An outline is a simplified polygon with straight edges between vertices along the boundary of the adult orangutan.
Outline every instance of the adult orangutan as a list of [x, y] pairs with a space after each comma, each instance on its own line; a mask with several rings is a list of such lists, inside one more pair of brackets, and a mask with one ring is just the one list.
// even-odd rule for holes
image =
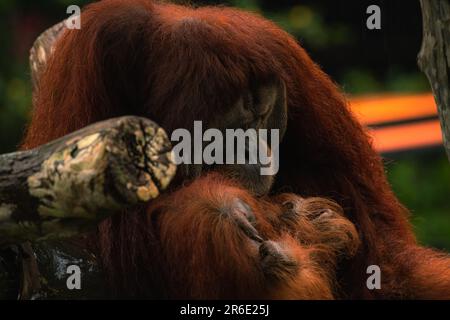
[[[86, 6], [81, 17], [81, 30], [66, 30], [57, 42], [48, 64], [36, 84], [33, 113], [23, 147], [32, 148], [99, 120], [130, 114], [145, 116], [155, 121], [169, 133], [178, 128], [191, 129], [195, 120], [202, 120], [205, 128], [278, 128], [283, 138], [280, 149], [281, 166], [276, 177], [258, 175], [258, 165], [182, 165], [169, 191], [145, 208], [136, 208], [135, 212], [116, 216], [99, 225], [94, 243], [113, 292], [121, 297], [199, 298], [450, 298], [450, 258], [446, 255], [417, 245], [408, 218], [407, 210], [398, 202], [387, 182], [381, 158], [375, 151], [367, 134], [348, 109], [344, 96], [292, 37], [271, 22], [251, 13], [223, 7], [194, 8], [146, 0], [106, 0]], [[366, 270], [371, 264], [381, 267], [381, 290], [368, 290]], [[322, 198], [332, 199], [342, 207], [348, 220], [341, 215], [339, 206]]]

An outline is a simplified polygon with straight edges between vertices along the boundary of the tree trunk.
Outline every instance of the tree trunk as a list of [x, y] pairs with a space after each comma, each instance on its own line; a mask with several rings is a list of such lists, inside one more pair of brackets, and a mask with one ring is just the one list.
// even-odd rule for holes
[[450, 82], [450, 67], [450, 0], [420, 0], [423, 18], [423, 38], [422, 47], [418, 57], [418, 62], [421, 69], [427, 76], [430, 82], [435, 98], [438, 109], [443, 135], [444, 145], [450, 161]]
[[158, 196], [160, 191], [166, 188], [175, 173], [176, 167], [172, 160], [170, 142], [164, 130], [151, 121], [143, 118], [133, 117], [124, 117], [100, 122], [33, 150], [0, 155], [0, 246], [14, 243], [72, 236], [96, 225], [98, 221], [125, 207], [143, 203]]

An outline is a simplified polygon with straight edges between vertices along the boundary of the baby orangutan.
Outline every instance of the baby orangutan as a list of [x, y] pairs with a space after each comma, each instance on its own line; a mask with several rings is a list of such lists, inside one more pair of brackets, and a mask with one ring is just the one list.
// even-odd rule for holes
[[[334, 299], [337, 288], [335, 273], [337, 260], [353, 257], [359, 245], [359, 239], [354, 225], [343, 216], [342, 208], [334, 202], [321, 198], [303, 198], [294, 194], [281, 194], [272, 199], [258, 200], [234, 183], [215, 173], [210, 173], [166, 197], [159, 198], [146, 211], [147, 222], [138, 233], [146, 228], [148, 261], [134, 261], [133, 265], [147, 265], [146, 279], [141, 282], [154, 290], [153, 295], [159, 298], [182, 299], [225, 299], [229, 298], [258, 299]], [[119, 283], [123, 276], [116, 272], [108, 272], [117, 276]], [[105, 266], [118, 264], [105, 261]], [[132, 244], [128, 250], [138, 250]], [[128, 256], [134, 256], [131, 251]]]
[[[259, 165], [184, 164], [177, 166], [177, 173], [168, 190], [147, 207], [135, 208], [102, 222], [93, 238], [95, 259], [109, 279], [107, 294], [117, 298], [259, 298], [420, 299], [450, 299], [450, 260], [448, 254], [421, 246], [415, 237], [408, 211], [397, 199], [388, 182], [382, 158], [374, 148], [369, 133], [352, 113], [345, 96], [293, 37], [270, 21], [255, 14], [227, 7], [199, 7], [176, 5], [166, 1], [138, 0], [102, 0], [86, 6], [81, 14], [82, 28], [70, 30], [51, 29], [50, 38], [61, 30], [55, 41], [39, 41], [32, 55], [32, 71], [34, 75], [33, 113], [21, 149], [31, 149], [80, 129], [95, 122], [124, 115], [143, 116], [156, 122], [171, 136], [176, 129], [184, 129], [193, 134], [195, 121], [202, 121], [204, 129], [256, 129], [279, 130], [279, 167], [276, 176], [260, 175]], [[367, 268], [373, 265], [379, 266], [381, 274], [380, 288], [374, 291], [367, 287]], [[49, 61], [40, 61], [39, 57], [49, 57]], [[345, 219], [339, 206], [345, 209]]]

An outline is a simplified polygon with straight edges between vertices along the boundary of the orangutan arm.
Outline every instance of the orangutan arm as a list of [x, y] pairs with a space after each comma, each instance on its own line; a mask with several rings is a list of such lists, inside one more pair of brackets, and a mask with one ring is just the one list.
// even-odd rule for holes
[[153, 257], [163, 277], [164, 289], [169, 298], [259, 298], [282, 299], [335, 299], [335, 264], [340, 257], [353, 255], [358, 247], [359, 241], [353, 224], [343, 217], [340, 207], [331, 201], [318, 198], [304, 199], [290, 193], [270, 199], [257, 199], [240, 187], [216, 174], [209, 174], [168, 196], [160, 198], [149, 210], [149, 218], [155, 246], [152, 250], [159, 253]]

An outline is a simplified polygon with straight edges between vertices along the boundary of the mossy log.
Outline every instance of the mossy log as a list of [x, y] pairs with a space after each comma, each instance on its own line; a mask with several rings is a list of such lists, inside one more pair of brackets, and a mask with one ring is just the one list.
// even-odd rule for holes
[[102, 219], [126, 207], [146, 202], [158, 196], [160, 192], [166, 188], [175, 174], [176, 166], [173, 161], [170, 142], [164, 130], [148, 119], [136, 117], [122, 117], [101, 122], [90, 126], [33, 150], [0, 155], [0, 246], [27, 241], [34, 241], [74, 236], [94, 226]]

